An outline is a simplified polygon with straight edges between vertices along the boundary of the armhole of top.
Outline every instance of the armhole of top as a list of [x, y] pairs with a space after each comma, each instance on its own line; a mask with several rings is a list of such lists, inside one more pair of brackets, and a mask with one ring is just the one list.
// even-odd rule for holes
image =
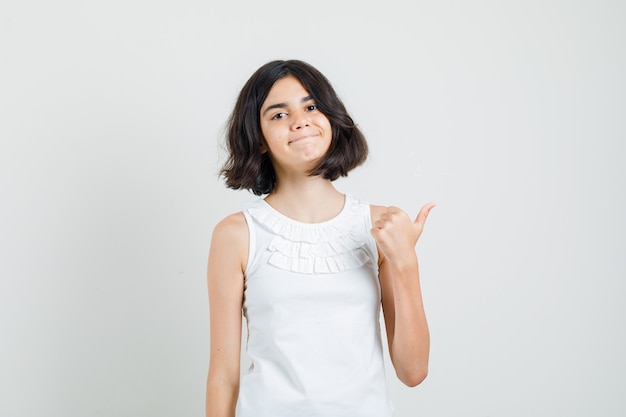
[[246, 264], [246, 268], [244, 272], [244, 279], [247, 279], [248, 273], [251, 269], [256, 249], [256, 234], [252, 218], [245, 209], [242, 213], [243, 213], [245, 220], [247, 224], [249, 236], [248, 253], [247, 263]]
[[366, 222], [368, 241], [373, 260], [376, 268], [378, 269], [379, 263], [378, 248], [375, 240], [371, 232], [373, 227], [372, 218], [372, 208], [370, 204], [366, 204], [367, 211]]

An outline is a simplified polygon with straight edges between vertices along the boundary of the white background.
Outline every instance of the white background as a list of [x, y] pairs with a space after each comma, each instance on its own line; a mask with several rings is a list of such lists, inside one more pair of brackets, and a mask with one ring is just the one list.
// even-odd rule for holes
[[224, 154], [221, 145], [224, 124], [241, 86], [257, 67], [272, 59], [302, 58], [326, 73], [369, 140], [372, 155], [365, 165], [336, 183], [339, 189], [378, 204], [397, 205], [414, 215], [424, 202], [437, 202], [418, 247], [424, 295], [432, 336], [430, 376], [415, 389], [404, 388], [389, 371], [389, 383], [399, 417], [625, 416], [626, 356], [625, 168], [623, 163], [626, 126], [626, 5], [618, 1], [335, 1], [331, 2], [207, 1], [4, 1], [0, 7], [0, 417], [63, 416], [203, 416], [209, 339], [205, 268], [212, 226], [255, 196], [226, 189], [217, 176]]

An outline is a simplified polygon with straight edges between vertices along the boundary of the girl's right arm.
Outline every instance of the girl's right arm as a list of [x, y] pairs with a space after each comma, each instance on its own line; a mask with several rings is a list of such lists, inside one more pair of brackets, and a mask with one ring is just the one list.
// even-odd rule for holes
[[248, 231], [245, 219], [242, 213], [237, 213], [227, 217], [216, 225], [213, 233], [209, 255], [207, 273], [210, 313], [210, 358], [207, 384], [206, 417], [234, 417], [239, 390], [242, 320], [242, 307], [244, 283], [244, 273], [246, 266], [249, 241]]

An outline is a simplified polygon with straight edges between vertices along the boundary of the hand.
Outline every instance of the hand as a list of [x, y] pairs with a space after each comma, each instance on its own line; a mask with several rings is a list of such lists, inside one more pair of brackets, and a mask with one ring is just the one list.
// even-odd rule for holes
[[422, 233], [427, 217], [430, 211], [436, 204], [432, 202], [423, 206], [419, 212], [416, 218], [412, 221], [407, 213], [396, 207], [388, 207], [375, 222], [371, 232], [380, 249], [386, 258], [390, 261], [406, 259], [406, 256], [415, 256], [414, 248], [418, 240]]

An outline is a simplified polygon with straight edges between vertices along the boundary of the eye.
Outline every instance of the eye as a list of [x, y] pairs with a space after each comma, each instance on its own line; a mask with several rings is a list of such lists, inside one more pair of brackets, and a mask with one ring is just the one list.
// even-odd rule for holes
[[316, 104], [313, 104], [309, 105], [305, 108], [309, 111], [314, 111], [318, 109], [317, 105]]
[[281, 119], [285, 117], [286, 117], [287, 114], [285, 112], [281, 112], [276, 114], [270, 119], [275, 120]]

